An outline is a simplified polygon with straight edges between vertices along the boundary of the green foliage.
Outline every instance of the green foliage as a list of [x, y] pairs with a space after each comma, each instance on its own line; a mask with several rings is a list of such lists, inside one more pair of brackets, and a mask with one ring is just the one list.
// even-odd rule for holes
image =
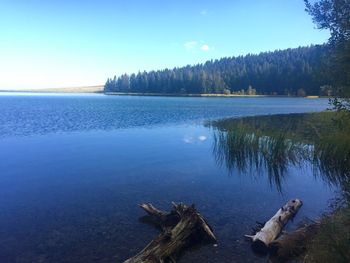
[[330, 104], [332, 106], [331, 110], [334, 110], [338, 112], [342, 112], [349, 113], [350, 115], [350, 99], [333, 98], [335, 99], [330, 99], [329, 105]]
[[315, 24], [321, 29], [329, 29], [331, 36], [330, 41], [334, 43], [341, 42], [346, 40], [350, 40], [350, 22], [349, 24], [350, 16], [350, 0], [319, 0], [312, 3], [308, 0], [304, 0], [306, 6], [306, 10], [312, 17]]
[[312, 17], [316, 25], [321, 29], [328, 29], [331, 35], [329, 41], [329, 47], [328, 58], [326, 62], [332, 78], [332, 84], [338, 88], [335, 91], [335, 95], [343, 97], [350, 97], [350, 0], [319, 0], [312, 3], [308, 0], [304, 0], [306, 6], [306, 10]]
[[327, 46], [310, 46], [291, 49], [260, 53], [259, 55], [250, 55], [207, 61], [206, 63], [178, 68], [146, 72], [141, 72], [129, 75], [125, 74], [117, 78], [108, 79], [105, 86], [105, 92], [159, 93], [180, 94], [186, 93], [188, 94], [221, 93], [243, 94], [290, 95], [297, 95], [298, 89], [303, 88], [306, 95], [320, 95], [320, 86], [325, 86], [330, 84], [326, 74], [319, 74], [323, 65], [322, 60]]

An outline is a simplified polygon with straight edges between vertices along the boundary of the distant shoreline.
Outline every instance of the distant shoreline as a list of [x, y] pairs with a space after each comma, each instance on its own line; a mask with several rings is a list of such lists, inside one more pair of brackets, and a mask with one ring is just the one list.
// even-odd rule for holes
[[89, 86], [73, 87], [56, 88], [36, 89], [28, 89], [8, 90], [0, 90], [0, 92], [10, 92], [19, 93], [17, 92], [24, 93], [103, 93], [104, 91], [104, 85], [97, 85], [93, 86]]
[[154, 96], [175, 97], [289, 97], [304, 98], [308, 98], [312, 99], [317, 98], [328, 98], [326, 97], [313, 95], [311, 96], [300, 97], [296, 96], [278, 95], [249, 95], [229, 94], [182, 94], [162, 93], [137, 93], [117, 92], [106, 92], [105, 95], [110, 95], [131, 96]]
[[119, 96], [144, 96], [167, 97], [222, 97], [226, 98], [235, 97], [257, 97], [255, 98], [264, 97], [284, 97], [307, 98], [311, 99], [322, 98], [328, 98], [330, 97], [313, 95], [302, 97], [297, 96], [279, 95], [250, 95], [228, 94], [188, 94], [166, 93], [141, 93], [119, 92], [103, 92], [103, 86], [90, 86], [88, 87], [61, 88], [45, 89], [11, 90], [0, 90], [0, 93], [4, 92], [9, 93], [63, 93], [61, 94], [68, 93], [66, 94], [73, 93], [82, 93], [99, 94]]

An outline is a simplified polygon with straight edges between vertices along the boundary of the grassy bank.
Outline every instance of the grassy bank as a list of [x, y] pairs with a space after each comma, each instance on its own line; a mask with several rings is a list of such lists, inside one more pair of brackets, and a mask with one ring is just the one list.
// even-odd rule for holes
[[323, 219], [320, 225], [319, 230], [313, 239], [307, 244], [306, 249], [306, 253], [301, 257], [300, 261], [307, 263], [312, 263], [316, 262], [321, 263], [335, 262], [344, 263], [350, 262], [350, 208], [346, 207], [336, 211], [331, 215]]

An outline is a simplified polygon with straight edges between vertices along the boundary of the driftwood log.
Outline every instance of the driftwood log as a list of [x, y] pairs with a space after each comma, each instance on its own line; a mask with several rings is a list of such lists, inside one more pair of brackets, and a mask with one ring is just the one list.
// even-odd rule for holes
[[187, 206], [183, 204], [177, 204], [173, 203], [173, 207], [170, 213], [159, 210], [151, 204], [141, 204], [140, 207], [148, 213], [151, 222], [162, 229], [162, 233], [153, 240], [141, 251], [133, 257], [125, 261], [124, 263], [155, 263], [176, 262], [176, 257], [183, 249], [187, 247], [203, 241], [216, 242], [216, 238], [211, 227], [208, 224], [204, 218], [199, 213], [194, 206]]
[[302, 205], [302, 201], [298, 199], [294, 199], [289, 201], [277, 211], [277, 213], [268, 221], [265, 224], [255, 235], [244, 235], [252, 240], [252, 247], [254, 251], [260, 253], [264, 253], [264, 254], [268, 253], [270, 244], [279, 236], [283, 228], [286, 224], [297, 212]]

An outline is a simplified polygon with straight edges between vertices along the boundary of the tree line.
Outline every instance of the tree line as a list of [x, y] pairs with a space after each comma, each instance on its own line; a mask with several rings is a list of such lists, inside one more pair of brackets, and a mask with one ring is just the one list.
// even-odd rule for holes
[[255, 94], [274, 95], [297, 95], [301, 96], [310, 95], [330, 95], [331, 91], [330, 82], [328, 74], [321, 74], [324, 69], [324, 56], [328, 47], [327, 45], [315, 45], [311, 46], [269, 52], [264, 52], [257, 55], [249, 54], [245, 56], [231, 57], [208, 61], [202, 64], [198, 64], [193, 66], [188, 65], [184, 67], [145, 72], [140, 72], [131, 75], [125, 74], [108, 79], [105, 85], [105, 92], [155, 93], [178, 94], [208, 94], [212, 93], [225, 94], [247, 94], [251, 95]]

